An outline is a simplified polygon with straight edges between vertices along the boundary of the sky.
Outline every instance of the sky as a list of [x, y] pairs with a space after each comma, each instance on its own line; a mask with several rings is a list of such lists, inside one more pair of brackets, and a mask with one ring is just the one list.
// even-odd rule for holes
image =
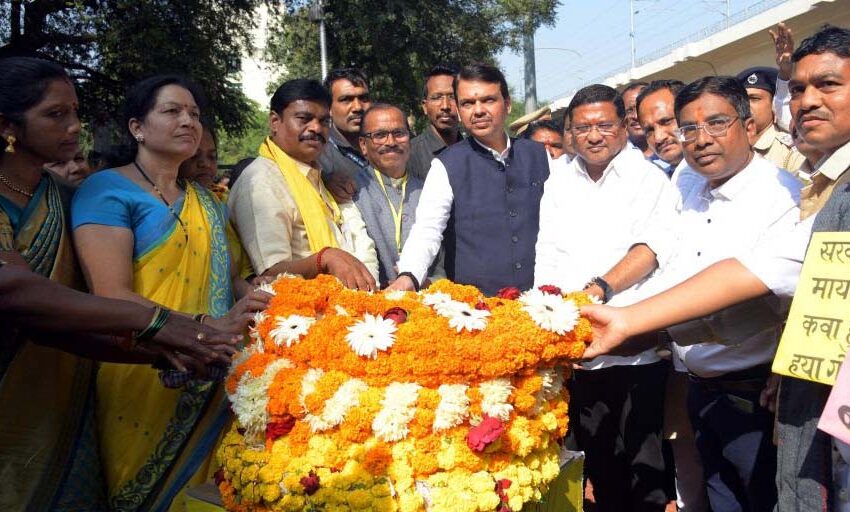
[[[630, 64], [630, 0], [561, 0], [555, 26], [539, 28], [535, 36], [538, 102], [542, 104], [566, 95], [584, 84], [599, 80]], [[781, 0], [633, 0], [636, 58], [641, 58], [717, 23], [725, 21], [728, 5], [732, 18], [748, 9], [752, 12], [764, 7], [781, 4]], [[498, 55], [499, 62], [517, 98], [524, 98], [523, 71], [523, 60], [521, 55], [506, 51]]]

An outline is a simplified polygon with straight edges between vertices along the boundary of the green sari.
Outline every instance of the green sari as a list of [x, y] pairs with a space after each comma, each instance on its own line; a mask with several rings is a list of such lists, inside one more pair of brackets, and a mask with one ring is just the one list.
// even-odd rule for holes
[[[26, 332], [8, 327], [0, 331], [0, 419], [0, 509], [36, 511], [105, 510], [105, 490], [100, 463], [94, 417], [95, 363], [59, 350], [38, 345], [29, 340]], [[81, 284], [68, 229], [67, 198], [53, 179], [45, 174], [31, 200], [22, 210], [4, 198], [0, 198], [0, 251], [17, 251], [35, 272], [67, 286], [79, 288]]]

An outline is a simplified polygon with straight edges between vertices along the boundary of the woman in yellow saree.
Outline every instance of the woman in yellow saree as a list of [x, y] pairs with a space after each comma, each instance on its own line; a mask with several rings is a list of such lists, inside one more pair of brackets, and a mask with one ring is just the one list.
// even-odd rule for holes
[[[91, 333], [120, 334], [143, 331], [154, 311], [128, 302], [97, 299], [69, 289], [82, 283], [71, 244], [67, 208], [71, 195], [42, 168], [46, 162], [69, 159], [77, 151], [80, 128], [75, 90], [65, 71], [55, 64], [32, 58], [0, 58], [0, 256], [6, 275], [18, 275], [17, 288], [3, 294], [3, 309], [12, 313], [4, 317], [0, 331], [0, 445], [0, 510], [32, 511], [107, 510], [94, 421], [95, 363], [80, 356], [150, 364], [156, 354], [166, 353], [151, 344], [183, 349], [184, 355], [202, 356], [194, 339], [199, 333], [213, 341], [214, 331], [190, 321], [167, 321], [152, 341], [140, 341], [133, 351], [122, 350], [115, 337]], [[61, 332], [51, 336], [44, 331]], [[35, 278], [34, 273], [50, 280]]]
[[[129, 92], [125, 109], [129, 130], [138, 147], [133, 163], [94, 174], [78, 190], [71, 205], [75, 242], [86, 279], [95, 294], [149, 304], [158, 304], [183, 313], [222, 330], [235, 333], [243, 332], [255, 311], [262, 309], [270, 295], [252, 290], [249, 284], [236, 276], [228, 248], [225, 209], [206, 188], [177, 179], [179, 164], [195, 153], [201, 136], [199, 93], [194, 85], [177, 76], [157, 76], [142, 81]], [[207, 479], [212, 450], [228, 418], [228, 408], [219, 383], [189, 378], [186, 374], [159, 374], [151, 369], [119, 364], [103, 364], [97, 378], [98, 403], [97, 408], [98, 429], [110, 507], [116, 511], [182, 509], [184, 489]], [[243, 297], [235, 306], [233, 297]]]

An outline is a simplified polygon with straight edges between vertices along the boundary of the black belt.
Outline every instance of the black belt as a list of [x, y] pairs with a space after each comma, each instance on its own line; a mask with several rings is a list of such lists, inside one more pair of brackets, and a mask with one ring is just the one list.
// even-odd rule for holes
[[711, 392], [736, 393], [734, 392], [753, 393], [759, 392], [764, 388], [765, 383], [771, 372], [771, 366], [767, 364], [743, 370], [727, 373], [719, 376], [711, 377], [701, 377], [689, 372], [689, 381]]

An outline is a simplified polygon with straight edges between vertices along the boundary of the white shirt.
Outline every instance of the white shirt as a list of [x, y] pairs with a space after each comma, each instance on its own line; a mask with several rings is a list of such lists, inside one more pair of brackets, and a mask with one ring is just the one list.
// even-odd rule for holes
[[[425, 280], [430, 266], [440, 249], [445, 228], [450, 217], [454, 196], [445, 166], [438, 158], [433, 158], [425, 181], [416, 211], [415, 222], [404, 245], [398, 264], [399, 272], [411, 272], [421, 284]], [[486, 146], [473, 137], [470, 137], [472, 141], [488, 151], [496, 161], [504, 164], [511, 147], [511, 140], [508, 136], [505, 150], [500, 153]], [[550, 159], [550, 169], [554, 165]]]
[[790, 108], [790, 100], [789, 81], [787, 81], [777, 78], [775, 86], [775, 93], [773, 97], [773, 108], [775, 116], [775, 124], [782, 130], [786, 132], [790, 132], [790, 126], [792, 119]]
[[[666, 236], [669, 231], [669, 223], [675, 214], [675, 194], [668, 178], [658, 167], [647, 161], [638, 149], [624, 148], [609, 164], [595, 183], [586, 172], [583, 159], [579, 156], [570, 163], [554, 168], [546, 183], [541, 201], [540, 226], [536, 248], [535, 286], [550, 284], [558, 286], [564, 291], [581, 290], [591, 278], [603, 275], [622, 259], [633, 245], [644, 242], [662, 259], [670, 251]], [[659, 360], [653, 349], [634, 357], [603, 356], [584, 364], [584, 368], [595, 369], [617, 365], [644, 364]], [[640, 291], [642, 282], [616, 295], [610, 301], [611, 305], [628, 305], [648, 296]]]
[[[712, 190], [704, 177], [685, 188], [680, 187], [682, 202], [674, 230], [676, 252], [652, 280], [649, 288], [659, 291], [676, 285], [716, 262], [757, 246], [767, 239], [791, 232], [799, 219], [798, 203], [801, 184], [790, 175], [755, 154], [749, 165], [722, 185]], [[706, 317], [669, 328], [677, 356], [689, 371], [703, 377], [711, 377], [768, 363], [772, 361], [789, 300], [770, 295], [741, 303]]]

